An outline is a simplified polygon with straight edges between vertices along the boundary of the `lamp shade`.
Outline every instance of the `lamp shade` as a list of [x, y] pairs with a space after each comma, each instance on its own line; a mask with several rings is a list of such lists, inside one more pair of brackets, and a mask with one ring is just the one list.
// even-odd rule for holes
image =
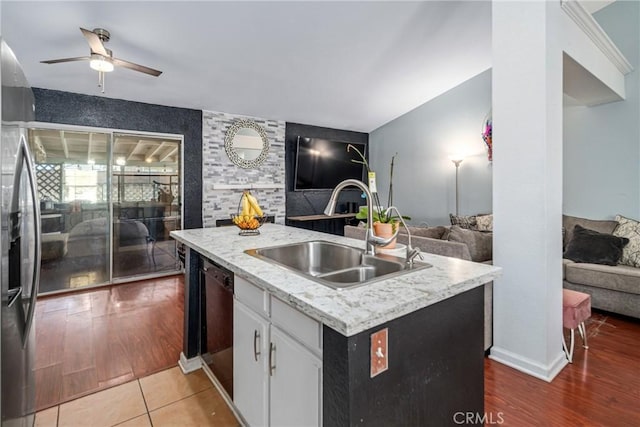
[[111, 72], [114, 70], [114, 66], [110, 59], [104, 56], [97, 54], [92, 54], [90, 61], [90, 67], [95, 70], [101, 72]]
[[450, 155], [449, 158], [456, 166], [456, 167], [460, 165], [464, 159], [464, 156], [462, 155], [457, 154], [455, 155]]

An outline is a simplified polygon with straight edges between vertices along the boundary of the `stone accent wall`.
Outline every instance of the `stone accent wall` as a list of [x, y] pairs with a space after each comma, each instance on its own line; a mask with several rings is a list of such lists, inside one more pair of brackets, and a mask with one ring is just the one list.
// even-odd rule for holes
[[[202, 183], [203, 187], [202, 200], [203, 227], [214, 227], [217, 219], [229, 219], [231, 214], [237, 211], [243, 188], [251, 189], [252, 194], [257, 198], [266, 215], [275, 215], [276, 223], [284, 224], [285, 218], [285, 122], [210, 111], [203, 111]], [[257, 169], [243, 169], [233, 164], [227, 156], [224, 147], [224, 140], [228, 128], [238, 119], [250, 119], [264, 128], [270, 144], [267, 160]], [[216, 185], [238, 186], [232, 189], [216, 189]], [[184, 168], [190, 168], [187, 163]]]

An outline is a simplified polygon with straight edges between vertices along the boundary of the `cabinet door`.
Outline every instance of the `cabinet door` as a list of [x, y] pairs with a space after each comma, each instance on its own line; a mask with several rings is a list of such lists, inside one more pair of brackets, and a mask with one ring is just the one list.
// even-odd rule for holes
[[285, 334], [276, 327], [271, 326], [271, 343], [272, 347], [270, 361], [270, 397], [271, 401], [270, 420], [270, 426], [294, 426], [298, 427], [307, 426], [321, 426], [321, 392], [322, 362], [308, 350]]
[[268, 425], [268, 381], [267, 364], [268, 360], [269, 326], [268, 322], [250, 309], [237, 301], [234, 301], [234, 344], [233, 348], [234, 376], [233, 380], [234, 398], [234, 403], [248, 424], [253, 427]]

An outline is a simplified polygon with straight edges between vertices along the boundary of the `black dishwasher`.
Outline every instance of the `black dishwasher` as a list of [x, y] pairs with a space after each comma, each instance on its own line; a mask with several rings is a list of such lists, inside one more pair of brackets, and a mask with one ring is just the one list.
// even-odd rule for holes
[[204, 258], [202, 267], [201, 308], [201, 328], [200, 353], [203, 360], [232, 399], [233, 397], [233, 311], [234, 277], [232, 272]]

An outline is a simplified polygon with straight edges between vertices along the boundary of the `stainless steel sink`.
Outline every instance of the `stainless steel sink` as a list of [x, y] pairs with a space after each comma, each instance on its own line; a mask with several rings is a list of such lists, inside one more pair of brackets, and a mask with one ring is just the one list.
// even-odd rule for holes
[[282, 266], [322, 284], [336, 289], [353, 287], [396, 276], [408, 272], [430, 267], [430, 264], [414, 262], [413, 266], [408, 266], [403, 259], [385, 255], [365, 255], [363, 250], [326, 241], [311, 241], [292, 244], [247, 250], [246, 253], [269, 262]]

